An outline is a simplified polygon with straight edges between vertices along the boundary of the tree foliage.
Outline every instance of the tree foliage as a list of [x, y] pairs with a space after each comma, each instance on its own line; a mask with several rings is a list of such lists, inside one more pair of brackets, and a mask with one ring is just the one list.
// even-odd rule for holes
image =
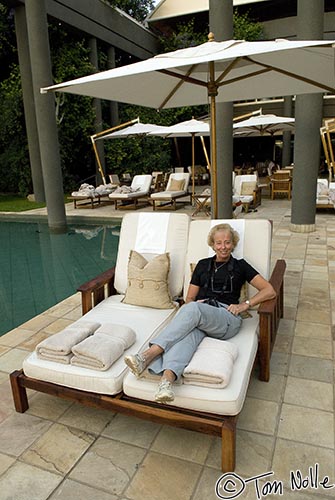
[[154, 4], [152, 0], [109, 0], [106, 2], [112, 6], [117, 7], [128, 14], [135, 19], [140, 22], [144, 21], [148, 14], [153, 8]]
[[[13, 13], [6, 4], [0, 0], [0, 61], [2, 69], [0, 88], [0, 192], [17, 192], [27, 194], [32, 191], [32, 185], [28, 147], [25, 126], [20, 73], [18, 64]], [[89, 135], [94, 133], [94, 115], [90, 98], [68, 94], [56, 94], [56, 115], [58, 124], [61, 159], [65, 191], [77, 189], [79, 183], [95, 174], [95, 160]], [[146, 137], [137, 139], [104, 141], [107, 169], [107, 173], [149, 173], [154, 170], [166, 170], [173, 166], [177, 166], [173, 140]], [[86, 75], [95, 71], [90, 63], [88, 43], [83, 35], [54, 20], [50, 21], [49, 30], [53, 77], [56, 83]], [[157, 112], [151, 109], [121, 104], [119, 108], [120, 123], [139, 117], [141, 122], [169, 125], [206, 114], [208, 110], [206, 106], [182, 108]], [[194, 21], [189, 21], [178, 26], [171, 36], [161, 38], [162, 51], [170, 51], [202, 43], [207, 40], [207, 25], [202, 32], [195, 28]], [[153, 0], [103, 0], [108, 4], [119, 8], [140, 22], [144, 21], [153, 6]], [[262, 38], [263, 34], [261, 25], [251, 21], [247, 15], [241, 16], [234, 12], [234, 38], [239, 39], [257, 40]], [[104, 128], [110, 128], [109, 102], [102, 101]], [[99, 46], [99, 69], [107, 69], [106, 47]], [[116, 52], [117, 64], [124, 64], [126, 60], [124, 53]]]

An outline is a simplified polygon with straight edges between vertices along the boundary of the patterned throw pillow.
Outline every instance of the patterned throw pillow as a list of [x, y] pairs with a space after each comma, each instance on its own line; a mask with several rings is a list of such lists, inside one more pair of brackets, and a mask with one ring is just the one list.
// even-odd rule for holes
[[169, 191], [184, 191], [185, 181], [184, 179], [177, 180], [172, 178], [169, 187]]
[[140, 254], [133, 250], [130, 253], [128, 264], [128, 285], [123, 302], [128, 304], [148, 307], [160, 309], [169, 309], [175, 307], [170, 295], [168, 285], [168, 278], [170, 267], [170, 258], [168, 253], [162, 254], [155, 257], [149, 262]]

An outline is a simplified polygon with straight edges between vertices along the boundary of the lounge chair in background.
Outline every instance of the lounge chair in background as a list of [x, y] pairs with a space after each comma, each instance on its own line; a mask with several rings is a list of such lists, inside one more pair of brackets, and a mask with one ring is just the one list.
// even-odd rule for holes
[[[147, 201], [149, 194], [152, 181], [152, 176], [148, 174], [144, 174], [142, 175], [135, 175], [132, 181], [131, 186], [120, 186], [116, 188], [114, 192], [109, 195], [110, 200], [114, 201], [115, 205], [115, 211], [119, 208], [130, 209], [134, 209], [138, 208], [138, 203], [140, 199]], [[118, 205], [118, 201], [124, 204], [122, 205]]]
[[151, 194], [150, 199], [153, 205], [153, 210], [156, 210], [158, 208], [172, 208], [176, 211], [176, 203], [177, 199], [183, 198], [189, 196], [191, 204], [192, 202], [192, 194], [188, 192], [188, 188], [190, 180], [190, 173], [170, 173], [169, 179], [167, 183], [166, 190], [156, 193]]

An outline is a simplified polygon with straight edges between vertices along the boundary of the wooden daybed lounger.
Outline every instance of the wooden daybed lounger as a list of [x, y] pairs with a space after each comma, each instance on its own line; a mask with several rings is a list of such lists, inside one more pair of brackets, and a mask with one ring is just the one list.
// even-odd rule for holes
[[[251, 372], [256, 360], [260, 364], [259, 379], [268, 382], [270, 373], [270, 357], [280, 319], [283, 315], [283, 279], [286, 265], [284, 260], [277, 260], [270, 279], [277, 293], [276, 298], [261, 305], [258, 310], [252, 312], [253, 318], [245, 320], [241, 332], [234, 338], [240, 350], [229, 387], [223, 389], [211, 389], [184, 384], [175, 388], [176, 398], [173, 404], [161, 405], [152, 401], [155, 387], [151, 380], [137, 379], [129, 372], [125, 375], [123, 360], [117, 361], [118, 375], [112, 384], [114, 391], [120, 386], [119, 392], [84, 389], [68, 385], [69, 377], [65, 376], [61, 366], [57, 377], [64, 376], [63, 382], [55, 382], [49, 372], [41, 367], [32, 354], [24, 361], [23, 370], [13, 372], [10, 376], [16, 411], [23, 413], [28, 409], [27, 388], [79, 402], [85, 405], [106, 409], [161, 423], [218, 436], [222, 438], [222, 468], [224, 472], [233, 471], [235, 466], [236, 426], [238, 416], [243, 406]], [[139, 217], [167, 215], [174, 218], [168, 221], [168, 234], [174, 227], [172, 238], [177, 238], [174, 244], [166, 245], [166, 250], [173, 253], [170, 282], [175, 292], [178, 287], [178, 277], [184, 274], [183, 279], [188, 283], [190, 272], [190, 263], [208, 255], [208, 248], [205, 243], [210, 226], [219, 221], [191, 221], [187, 239], [185, 222], [177, 217], [187, 217], [183, 214], [134, 214], [126, 215], [122, 225], [116, 269], [112, 269], [80, 287], [84, 318], [100, 321], [106, 313], [112, 322], [126, 321], [131, 327], [128, 311], [134, 306], [120, 303], [120, 294], [114, 295], [119, 290], [126, 275], [127, 262], [130, 249], [134, 248], [134, 229], [142, 224]], [[271, 242], [271, 224], [264, 220], [228, 220], [231, 224], [244, 233], [242, 239], [242, 254], [267, 277], [270, 270]], [[173, 317], [173, 310], [160, 310], [159, 314], [166, 315], [164, 319], [155, 321], [160, 324], [153, 328], [145, 341], [141, 340], [142, 347]], [[148, 313], [154, 316], [158, 313], [148, 308], [138, 308], [134, 316], [148, 324]], [[189, 242], [186, 263], [184, 258], [180, 259], [183, 236]], [[130, 352], [136, 352], [138, 345], [134, 345]], [[102, 389], [104, 381], [96, 384]], [[184, 269], [184, 273], [180, 273], [180, 264]], [[134, 225], [134, 215], [138, 220]], [[194, 245], [195, 238], [199, 245]], [[128, 308], [125, 315], [124, 306]], [[116, 316], [109, 316], [114, 312]]]

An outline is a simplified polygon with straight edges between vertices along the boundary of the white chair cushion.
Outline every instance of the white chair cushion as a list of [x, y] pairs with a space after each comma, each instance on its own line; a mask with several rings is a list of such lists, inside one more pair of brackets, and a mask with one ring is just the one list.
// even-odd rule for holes
[[[241, 411], [245, 398], [250, 376], [257, 350], [258, 344], [257, 328], [258, 322], [258, 316], [256, 312], [253, 312], [253, 318], [246, 319], [239, 333], [228, 341], [237, 345], [238, 349], [238, 356], [235, 362], [232, 377], [228, 386], [223, 389], [213, 389], [209, 388], [183, 384], [174, 386], [175, 398], [172, 404], [174, 406], [223, 415], [236, 415]], [[154, 401], [154, 397], [157, 387], [157, 382], [142, 378], [138, 380], [132, 373], [127, 373], [124, 379], [123, 388], [124, 392], [129, 396], [135, 397], [143, 400]]]
[[[127, 369], [122, 356], [106, 371], [100, 371], [59, 363], [42, 360], [33, 352], [23, 361], [23, 372], [30, 377], [81, 390], [103, 394], [116, 394], [122, 390], [122, 382]], [[154, 336], [168, 323], [175, 313], [177, 309], [153, 309], [145, 307], [141, 307], [120, 303], [123, 297], [122, 295], [109, 297], [83, 316], [82, 320], [97, 321], [102, 324], [111, 322], [125, 325], [133, 329], [136, 334], [136, 341], [129, 349], [125, 351], [125, 355], [135, 353], [147, 346], [149, 339]]]
[[142, 212], [144, 213], [130, 213], [125, 215], [121, 227], [115, 277], [115, 286], [118, 293], [124, 294], [127, 287], [127, 272], [129, 255], [131, 250], [135, 250], [149, 260], [159, 254], [169, 252], [170, 256], [171, 265], [169, 277], [169, 287], [170, 293], [173, 298], [181, 295], [183, 286], [183, 275], [187, 244], [189, 224], [189, 216], [185, 214]]

